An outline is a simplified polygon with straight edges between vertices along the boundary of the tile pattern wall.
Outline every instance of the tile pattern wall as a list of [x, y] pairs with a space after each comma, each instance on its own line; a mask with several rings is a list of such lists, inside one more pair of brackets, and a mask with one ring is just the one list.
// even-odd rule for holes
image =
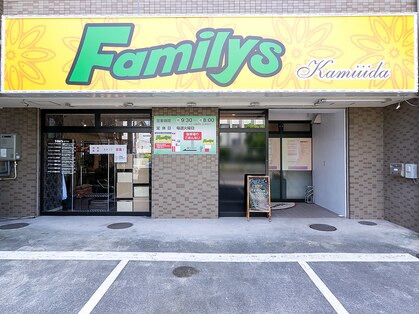
[[280, 14], [322, 13], [363, 12], [371, 13], [374, 12], [414, 12], [416, 8], [416, 1], [387, 0], [385, 1], [367, 0], [287, 0], [283, 1], [261, 0], [198, 0], [194, 1], [182, 0], [143, 0], [140, 4], [141, 12], [145, 12], [150, 14], [167, 13], [187, 14], [192, 13], [236, 14], [240, 13], [251, 14]]
[[93, 0], [95, 1], [74, 0], [4, 0], [4, 14], [11, 15], [77, 15], [84, 15], [129, 14], [139, 14], [140, 10], [140, 0]]
[[98, 0], [91, 1], [76, 0], [5, 0], [4, 5], [4, 14], [58, 14], [62, 15], [81, 14], [192, 14], [288, 14], [315, 13], [340, 13], [344, 12], [351, 13], [363, 12], [367, 13], [398, 12], [416, 12], [416, 1], [392, 0], [379, 1], [373, 0], [291, 0], [282, 1], [262, 0], [197, 0], [193, 1], [187, 0]]
[[395, 110], [395, 106], [389, 106], [384, 109], [384, 167], [385, 219], [419, 232], [419, 185], [415, 185], [412, 181], [404, 178], [389, 176], [389, 163], [393, 162], [412, 163], [419, 164], [419, 107], [412, 107], [404, 103], [399, 110]]
[[[153, 155], [152, 166], [152, 217], [157, 218], [218, 218], [218, 153], [213, 155]], [[207, 115], [218, 116], [218, 109], [214, 108], [157, 108], [153, 110], [153, 117], [158, 116], [195, 115], [200, 116]]]
[[383, 158], [384, 154], [383, 131], [383, 123], [384, 119], [383, 108], [350, 108], [348, 111], [349, 177], [349, 204], [350, 218], [357, 219], [380, 219], [384, 218], [384, 191]]
[[0, 181], [0, 217], [18, 217], [33, 216], [38, 214], [37, 205], [37, 179], [37, 172], [38, 156], [37, 152], [38, 146], [37, 140], [38, 122], [38, 116], [37, 109], [28, 109], [0, 109], [0, 133], [17, 133], [21, 138], [22, 148], [21, 159], [18, 163], [18, 179], [11, 181]]

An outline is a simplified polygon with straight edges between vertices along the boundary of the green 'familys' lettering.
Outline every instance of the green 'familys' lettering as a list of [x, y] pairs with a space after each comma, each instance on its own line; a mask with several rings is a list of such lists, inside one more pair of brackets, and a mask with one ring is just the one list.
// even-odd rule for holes
[[113, 51], [102, 51], [102, 47], [128, 47], [130, 44], [134, 27], [134, 24], [86, 24], [75, 59], [67, 78], [66, 83], [76, 85], [89, 85], [90, 83], [95, 69], [109, 70], [116, 53]]
[[281, 58], [285, 52], [284, 44], [276, 40], [253, 36], [243, 37], [234, 35], [233, 29], [219, 29], [207, 28], [199, 30], [196, 34], [196, 42], [188, 41], [145, 48], [128, 49], [117, 52], [111, 48], [130, 47], [134, 29], [134, 25], [129, 23], [118, 23], [114, 24], [86, 24], [83, 33], [76, 56], [66, 80], [66, 84], [79, 85], [90, 85], [95, 70], [107, 71], [117, 80], [135, 80], [148, 79], [160, 76], [177, 75], [196, 72], [206, 72], [208, 78], [219, 86], [225, 87], [231, 85], [246, 64], [251, 72], [258, 76], [265, 77], [276, 75], [282, 68]]

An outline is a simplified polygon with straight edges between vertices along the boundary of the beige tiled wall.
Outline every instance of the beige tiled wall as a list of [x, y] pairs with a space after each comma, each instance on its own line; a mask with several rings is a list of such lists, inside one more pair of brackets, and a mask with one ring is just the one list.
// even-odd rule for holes
[[167, 0], [163, 1], [157, 0], [145, 0], [141, 2], [140, 7], [143, 11], [151, 14], [162, 13], [178, 13], [182, 14], [191, 13], [224, 13], [228, 14], [232, 13], [263, 14], [289, 13], [293, 14], [310, 13], [329, 13], [333, 12], [337, 13], [348, 12], [415, 12], [416, 1], [385, 0], [387, 1], [367, 0], [288, 0], [283, 1], [261, 0], [211, 0], [213, 1], [201, 0], [192, 1], [184, 0]]
[[[152, 166], [152, 217], [157, 218], [218, 218], [218, 148], [217, 154], [211, 155], [153, 155]], [[218, 116], [218, 109], [212, 108], [198, 108], [194, 109], [178, 108], [159, 108], [153, 110], [153, 117], [158, 115], [162, 116], [191, 115], [201, 116], [206, 115]]]
[[75, 0], [4, 0], [4, 14], [11, 15], [92, 15], [97, 14], [101, 15], [112, 14], [139, 14], [139, 3], [142, 1], [134, 0], [97, 0], [93, 1]]
[[15, 133], [20, 135], [22, 144], [21, 161], [18, 162], [18, 176], [17, 180], [11, 181], [0, 181], [0, 217], [21, 217], [37, 215], [37, 182], [38, 178], [37, 173], [38, 156], [37, 153], [38, 145], [37, 141], [38, 121], [37, 109], [0, 109], [0, 133]]
[[379, 219], [384, 218], [384, 186], [383, 163], [384, 150], [383, 135], [383, 123], [384, 119], [383, 108], [350, 108], [348, 111], [349, 177], [349, 200], [350, 218], [375, 219]]
[[381, 12], [414, 12], [416, 8], [416, 1], [388, 0], [384, 1], [370, 0], [291, 0], [282, 1], [262, 0], [197, 0], [193, 1], [187, 0], [98, 0], [91, 1], [76, 0], [5, 0], [4, 5], [4, 14], [58, 14], [62, 15], [79, 14], [188, 14], [192, 13], [211, 14], [281, 14], [320, 13], [354, 13], [363, 12], [368, 13]]
[[[419, 164], [419, 107], [413, 107], [403, 102], [399, 110], [395, 110], [395, 105], [384, 108], [384, 180], [385, 219], [401, 225], [419, 232], [419, 185], [415, 185], [412, 180], [403, 178], [390, 176], [389, 171], [389, 166], [390, 162], [411, 163]], [[411, 100], [416, 105], [417, 101]]]

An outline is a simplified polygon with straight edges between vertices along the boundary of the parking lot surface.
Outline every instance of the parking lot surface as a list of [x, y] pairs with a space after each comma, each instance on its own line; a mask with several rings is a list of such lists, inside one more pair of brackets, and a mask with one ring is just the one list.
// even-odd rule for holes
[[[373, 220], [377, 225], [360, 225], [358, 221], [340, 218], [274, 218], [270, 223], [264, 218], [253, 218], [248, 222], [242, 218], [224, 218], [216, 220], [157, 220], [141, 217], [37, 217], [39, 218], [0, 222], [0, 309], [0, 313], [417, 313], [419, 304], [419, 234], [383, 220]], [[310, 225], [320, 223], [336, 227], [336, 231], [328, 232], [311, 229]], [[126, 222], [127, 229], [108, 229], [109, 224]], [[27, 223], [27, 226], [17, 229], [1, 229], [13, 223]]]

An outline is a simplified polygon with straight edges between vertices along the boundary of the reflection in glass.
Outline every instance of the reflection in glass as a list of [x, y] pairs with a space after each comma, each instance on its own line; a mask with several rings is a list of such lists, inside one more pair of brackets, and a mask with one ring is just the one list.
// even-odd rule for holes
[[[44, 133], [44, 146], [43, 195], [43, 212], [69, 211], [74, 212], [118, 212], [149, 211], [149, 194], [144, 194], [144, 189], [150, 189], [151, 143], [151, 133], [130, 133], [115, 132], [111, 133]], [[57, 158], [48, 151], [48, 143], [64, 139], [74, 142], [74, 174], [63, 174], [59, 172], [52, 172], [48, 165], [52, 158]], [[90, 152], [91, 145], [127, 145], [127, 163], [115, 163], [113, 153], [102, 153], [96, 154]], [[136, 191], [140, 191], [137, 199]], [[135, 188], [140, 185], [142, 189]]]
[[220, 212], [229, 213], [245, 213], [245, 174], [265, 174], [266, 144], [266, 133], [220, 133]]
[[306, 191], [307, 186], [312, 186], [312, 171], [283, 171], [283, 191], [284, 191], [283, 195], [283, 199], [304, 199]]
[[101, 122], [101, 126], [112, 127], [150, 127], [150, 114], [101, 114], [100, 118]]
[[220, 112], [220, 128], [243, 128], [247, 129], [254, 128], [265, 128], [265, 111], [232, 111], [224, 110]]
[[63, 126], [86, 127], [90, 127], [95, 126], [95, 118], [94, 114], [46, 114], [45, 119], [46, 119], [45, 124], [47, 126], [54, 127]]

